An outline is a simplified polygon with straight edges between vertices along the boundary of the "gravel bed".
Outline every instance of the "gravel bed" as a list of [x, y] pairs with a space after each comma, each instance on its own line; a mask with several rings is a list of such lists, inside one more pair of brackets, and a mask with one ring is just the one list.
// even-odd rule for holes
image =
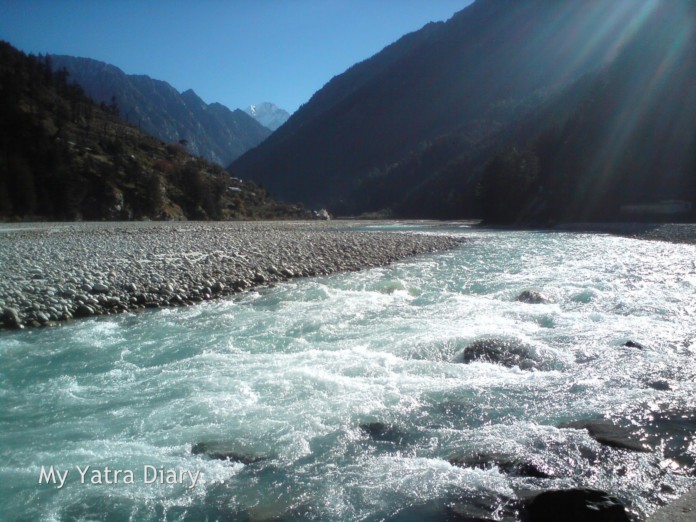
[[0, 328], [17, 328], [46, 325], [75, 318], [117, 313], [138, 309], [188, 305], [226, 296], [260, 285], [266, 285], [293, 278], [322, 275], [384, 265], [406, 257], [456, 247], [462, 240], [452, 237], [431, 235], [356, 231], [357, 222], [247, 222], [203, 223], [180, 222], [157, 223], [138, 223], [12, 224], [0, 225]]

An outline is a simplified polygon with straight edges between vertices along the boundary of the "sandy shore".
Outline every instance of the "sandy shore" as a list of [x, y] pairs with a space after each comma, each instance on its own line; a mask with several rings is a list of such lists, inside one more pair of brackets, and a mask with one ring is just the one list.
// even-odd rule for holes
[[257, 286], [300, 277], [323, 275], [384, 265], [406, 257], [455, 247], [461, 240], [443, 236], [356, 231], [364, 222], [333, 222], [235, 222], [213, 223], [172, 222], [17, 224], [0, 225], [0, 327], [38, 326], [83, 317], [165, 306], [180, 306], [226, 296]]

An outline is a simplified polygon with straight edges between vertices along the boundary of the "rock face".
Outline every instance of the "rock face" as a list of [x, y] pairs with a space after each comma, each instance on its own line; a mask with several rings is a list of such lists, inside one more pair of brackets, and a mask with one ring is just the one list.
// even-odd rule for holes
[[526, 503], [527, 522], [630, 522], [624, 507], [619, 500], [600, 490], [581, 488], [577, 489], [547, 491], [535, 496]]
[[457, 362], [469, 363], [477, 361], [493, 363], [508, 367], [518, 367], [523, 370], [542, 369], [542, 362], [538, 360], [530, 347], [525, 346], [513, 341], [497, 339], [482, 339], [474, 342], [465, 348], [463, 352], [456, 359]]
[[616, 425], [611, 421], [604, 419], [587, 419], [564, 424], [559, 427], [564, 428], [585, 429], [591, 437], [601, 444], [615, 448], [639, 452], [650, 452], [651, 450], [642, 443], [634, 439], [631, 431]]
[[92, 99], [99, 103], [110, 104], [114, 96], [121, 117], [146, 132], [168, 143], [176, 143], [184, 139], [187, 151], [195, 155], [201, 156], [214, 163], [225, 166], [248, 150], [258, 145], [271, 134], [270, 130], [239, 109], [233, 111], [218, 103], [207, 104], [191, 90], [180, 93], [165, 81], [156, 80], [144, 75], [128, 75], [115, 66], [95, 60], [68, 56], [55, 55], [51, 57], [55, 69], [65, 67], [70, 74], [69, 78], [79, 84]]

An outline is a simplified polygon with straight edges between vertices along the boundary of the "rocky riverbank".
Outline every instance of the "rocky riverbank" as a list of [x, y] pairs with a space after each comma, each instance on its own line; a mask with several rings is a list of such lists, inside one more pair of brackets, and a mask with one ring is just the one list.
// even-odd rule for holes
[[188, 305], [233, 294], [260, 285], [265, 285], [298, 277], [315, 276], [385, 265], [402, 258], [455, 247], [461, 241], [453, 237], [356, 231], [359, 222], [247, 222], [201, 223], [182, 222], [152, 223], [80, 223], [0, 225], [0, 327], [11, 328], [46, 325], [74, 318], [117, 313], [138, 309]]
[[602, 233], [610, 234], [639, 239], [665, 241], [676, 243], [696, 244], [696, 224], [686, 223], [568, 223], [555, 226], [554, 230], [563, 231]]

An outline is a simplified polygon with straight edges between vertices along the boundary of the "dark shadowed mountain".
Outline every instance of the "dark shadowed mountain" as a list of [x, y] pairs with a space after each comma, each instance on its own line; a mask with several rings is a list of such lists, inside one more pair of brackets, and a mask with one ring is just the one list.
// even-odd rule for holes
[[[431, 217], [467, 217], [481, 214], [494, 193], [480, 178], [498, 153], [546, 141], [542, 169], [565, 169], [567, 179], [582, 177], [590, 208], [603, 208], [591, 195], [600, 169], [622, 170], [623, 184], [631, 178], [628, 151], [641, 150], [633, 163], [648, 163], [654, 177], [663, 176], [668, 168], [679, 179], [683, 169], [665, 159], [676, 154], [686, 157], [681, 142], [691, 140], [690, 107], [679, 117], [678, 102], [691, 103], [694, 81], [688, 82], [694, 40], [692, 4], [686, 0], [567, 0], [479, 0], [444, 23], [429, 24], [331, 80], [291, 117], [287, 123], [256, 149], [249, 151], [230, 166], [230, 171], [260, 182], [279, 197], [315, 205], [326, 204], [338, 212], [355, 213], [388, 209], [396, 215]], [[538, 207], [549, 205], [530, 191], [549, 190], [535, 181], [517, 195], [536, 199]], [[677, 115], [678, 126], [653, 141], [650, 132], [662, 132]], [[624, 200], [641, 200], [642, 192], [631, 189]], [[555, 193], [574, 191], [578, 186], [573, 181]], [[564, 142], [553, 142], [549, 137], [564, 136]]]
[[218, 103], [207, 104], [191, 90], [180, 93], [168, 83], [142, 75], [128, 75], [115, 66], [88, 58], [55, 55], [51, 57], [54, 69], [65, 68], [68, 72], [71, 80], [79, 84], [91, 98], [98, 103], [111, 104], [114, 97], [122, 118], [146, 132], [168, 143], [175, 143], [186, 139], [186, 147], [189, 152], [221, 165], [227, 165], [242, 154], [260, 143], [270, 135], [271, 131], [260, 124], [243, 111], [238, 109], [233, 111]]
[[50, 59], [24, 54], [5, 42], [0, 42], [0, 219], [97, 220], [164, 219], [242, 219], [306, 217], [306, 213], [299, 207], [275, 203], [264, 190], [251, 182], [231, 178], [223, 168], [190, 154], [179, 144], [167, 144], [120, 119], [113, 107], [100, 107], [87, 97], [79, 86], [70, 82], [64, 70], [53, 71]]

